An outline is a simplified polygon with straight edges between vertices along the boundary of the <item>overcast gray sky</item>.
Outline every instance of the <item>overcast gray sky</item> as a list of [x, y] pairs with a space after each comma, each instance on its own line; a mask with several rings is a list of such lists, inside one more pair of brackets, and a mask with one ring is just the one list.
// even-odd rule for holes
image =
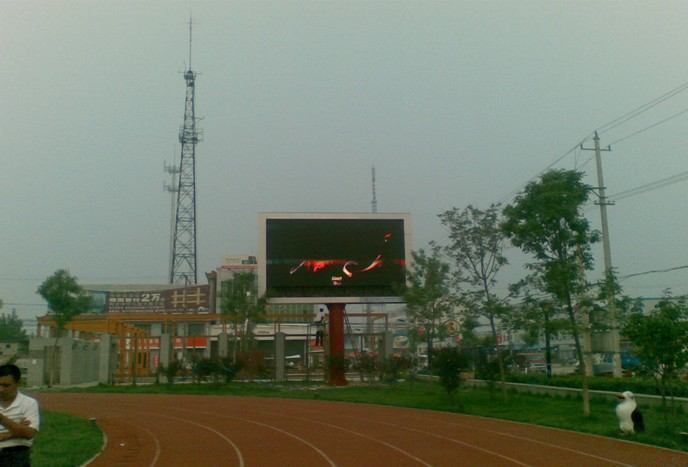
[[[213, 1], [0, 1], [0, 87], [2, 146], [0, 173], [0, 299], [29, 323], [47, 310], [34, 290], [56, 269], [67, 268], [83, 283], [166, 283], [168, 276], [171, 195], [163, 191], [165, 162], [179, 164], [178, 130], [183, 123], [185, 84], [182, 73], [188, 65], [189, 15], [193, 15], [193, 70], [197, 72], [196, 109], [205, 138], [197, 149], [197, 179], [199, 279], [219, 265], [224, 254], [257, 253], [257, 213], [265, 212], [371, 211], [371, 166], [376, 168], [378, 210], [412, 213], [414, 250], [447, 237], [436, 215], [450, 208], [510, 201], [525, 184], [547, 168], [584, 169], [587, 183], [597, 185], [593, 152], [574, 150], [581, 142], [592, 148], [591, 133], [688, 82], [688, 1]], [[603, 153], [605, 184], [610, 195], [688, 172], [688, 113], [669, 118], [688, 109], [688, 91], [682, 91], [600, 135], [603, 147], [612, 143], [612, 151]], [[619, 200], [609, 211], [613, 263], [621, 276], [688, 265], [686, 181]], [[644, 274], [622, 282], [629, 295], [656, 297], [669, 286], [677, 293], [688, 293], [688, 268], [672, 272]], [[506, 283], [523, 273], [515, 249], [508, 250], [515, 260], [502, 276]], [[592, 204], [586, 214], [599, 229], [599, 210]], [[596, 263], [603, 266], [602, 247], [595, 247]]]

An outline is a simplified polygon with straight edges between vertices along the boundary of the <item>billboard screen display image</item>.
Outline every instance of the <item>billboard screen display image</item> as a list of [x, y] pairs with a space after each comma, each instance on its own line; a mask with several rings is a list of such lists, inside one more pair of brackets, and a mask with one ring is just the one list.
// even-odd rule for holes
[[405, 283], [406, 258], [409, 254], [409, 218], [403, 214], [262, 214], [261, 218], [261, 237], [263, 261], [259, 261], [262, 291], [269, 291], [272, 302], [276, 299], [317, 298], [317, 303], [337, 302], [352, 303], [390, 299], [396, 301], [394, 287]]

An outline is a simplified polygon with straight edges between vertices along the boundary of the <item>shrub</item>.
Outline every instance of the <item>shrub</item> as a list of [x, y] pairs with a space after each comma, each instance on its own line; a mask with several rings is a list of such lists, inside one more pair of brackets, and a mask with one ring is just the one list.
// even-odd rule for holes
[[381, 379], [388, 381], [394, 381], [400, 379], [402, 372], [411, 369], [413, 366], [413, 360], [410, 356], [404, 355], [399, 355], [395, 354], [383, 361], [380, 366]]
[[218, 358], [203, 358], [196, 362], [193, 369], [193, 373], [194, 379], [198, 382], [206, 382], [210, 381], [214, 383], [230, 383], [243, 366], [243, 362], [239, 361], [235, 363], [229, 358], [220, 359]]
[[440, 383], [446, 391], [450, 395], [459, 388], [461, 381], [460, 371], [466, 367], [467, 360], [455, 346], [450, 348], [443, 348], [433, 351], [432, 363], [431, 367], [435, 374], [439, 377]]
[[174, 359], [167, 367], [161, 364], [158, 367], [157, 371], [157, 375], [162, 374], [167, 378], [167, 384], [174, 384], [174, 378], [179, 374], [182, 369], [182, 366], [180, 362]]

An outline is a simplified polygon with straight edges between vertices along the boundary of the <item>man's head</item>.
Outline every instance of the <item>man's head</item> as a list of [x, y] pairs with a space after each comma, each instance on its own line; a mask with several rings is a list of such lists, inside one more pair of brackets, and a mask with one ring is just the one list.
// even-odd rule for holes
[[12, 402], [16, 397], [21, 379], [21, 371], [15, 364], [5, 364], [0, 366], [0, 398], [5, 402]]

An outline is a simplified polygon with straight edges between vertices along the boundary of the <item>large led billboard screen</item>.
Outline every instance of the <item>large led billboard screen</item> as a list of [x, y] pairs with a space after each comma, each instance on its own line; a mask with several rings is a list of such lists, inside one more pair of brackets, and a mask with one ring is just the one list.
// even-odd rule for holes
[[261, 252], [259, 256], [259, 283], [261, 293], [267, 291], [272, 302], [343, 303], [398, 302], [394, 288], [405, 283], [406, 260], [410, 255], [410, 217], [405, 214], [320, 213], [315, 214], [293, 213], [272, 214], [261, 214], [260, 219]]

